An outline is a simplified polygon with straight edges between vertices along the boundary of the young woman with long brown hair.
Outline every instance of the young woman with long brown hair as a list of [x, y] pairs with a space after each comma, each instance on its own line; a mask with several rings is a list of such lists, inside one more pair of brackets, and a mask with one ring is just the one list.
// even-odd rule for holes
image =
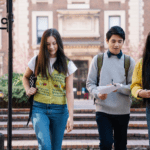
[[[148, 127], [149, 141], [150, 141], [150, 32], [147, 37], [145, 47], [143, 53], [143, 58], [138, 61], [140, 62], [137, 62], [136, 66], [135, 66], [132, 78], [131, 91], [132, 95], [136, 98], [139, 99], [143, 98], [144, 103], [146, 103], [146, 115]], [[149, 143], [150, 146], [150, 142]]]
[[[73, 74], [77, 69], [73, 62], [71, 61], [65, 56], [63, 46], [62, 40], [60, 35], [56, 29], [49, 29], [44, 32], [41, 40], [40, 49], [38, 56], [34, 56], [30, 61], [23, 77], [23, 82], [26, 92], [28, 96], [34, 95], [33, 107], [32, 114], [31, 118], [38, 142], [39, 150], [61, 150], [62, 141], [66, 125], [67, 123], [67, 132], [70, 132], [73, 128], [73, 102], [74, 98], [73, 93]], [[36, 88], [30, 87], [29, 84], [29, 79], [33, 72], [35, 72], [35, 76], [37, 77]], [[36, 60], [37, 57], [37, 62]], [[68, 112], [69, 109], [69, 114]]]

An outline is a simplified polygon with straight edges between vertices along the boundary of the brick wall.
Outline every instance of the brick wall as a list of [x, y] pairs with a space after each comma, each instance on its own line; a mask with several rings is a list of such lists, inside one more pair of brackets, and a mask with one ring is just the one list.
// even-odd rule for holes
[[[0, 49], [0, 53], [4, 53], [3, 62], [3, 74], [4, 74], [8, 73], [8, 34], [6, 30], [2, 30], [2, 37], [1, 35], [2, 39], [2, 49]], [[6, 17], [7, 13], [6, 15], [6, 5], [2, 5], [1, 7], [0, 5], [0, 9], [3, 9], [2, 16], [2, 17]], [[1, 23], [2, 27], [6, 27], [6, 25], [2, 25]]]
[[150, 31], [150, 1], [148, 0], [143, 0], [144, 2], [144, 36], [147, 37], [147, 36]]

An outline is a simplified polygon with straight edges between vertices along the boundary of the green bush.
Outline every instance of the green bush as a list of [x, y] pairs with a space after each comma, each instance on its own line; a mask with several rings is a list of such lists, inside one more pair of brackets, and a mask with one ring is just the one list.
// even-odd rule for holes
[[137, 99], [134, 97], [130, 95], [131, 100], [132, 98], [132, 103], [131, 108], [141, 108], [146, 107], [145, 102], [144, 104], [142, 97], [141, 99]]
[[[12, 84], [12, 99], [19, 103], [24, 102], [22, 101], [27, 102], [27, 98], [26, 96], [25, 89], [24, 89], [22, 80], [23, 74], [15, 73], [13, 73]], [[4, 95], [4, 96], [3, 100], [7, 102], [8, 102], [8, 74], [6, 74], [1, 77], [0, 78], [0, 91], [2, 91]]]

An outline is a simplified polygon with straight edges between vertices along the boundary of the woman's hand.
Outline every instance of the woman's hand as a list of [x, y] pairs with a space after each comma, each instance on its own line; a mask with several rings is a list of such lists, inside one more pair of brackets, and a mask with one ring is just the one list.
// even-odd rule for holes
[[142, 98], [150, 98], [150, 90], [141, 90], [138, 92], [138, 96]]
[[67, 123], [67, 132], [69, 132], [73, 130], [73, 117], [69, 117]]
[[32, 87], [28, 89], [26, 93], [26, 95], [30, 97], [30, 96], [35, 94], [37, 92], [37, 88]]

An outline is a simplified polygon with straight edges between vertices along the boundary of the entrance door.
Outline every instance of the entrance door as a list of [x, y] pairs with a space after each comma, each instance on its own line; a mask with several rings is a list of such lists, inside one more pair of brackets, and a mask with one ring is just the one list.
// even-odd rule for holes
[[88, 61], [75, 60], [74, 62], [78, 69], [75, 73], [74, 76], [74, 87], [73, 85], [74, 89], [74, 97], [78, 99], [83, 98], [84, 98], [84, 96], [86, 89], [85, 91], [86, 85], [86, 81], [88, 73]]

